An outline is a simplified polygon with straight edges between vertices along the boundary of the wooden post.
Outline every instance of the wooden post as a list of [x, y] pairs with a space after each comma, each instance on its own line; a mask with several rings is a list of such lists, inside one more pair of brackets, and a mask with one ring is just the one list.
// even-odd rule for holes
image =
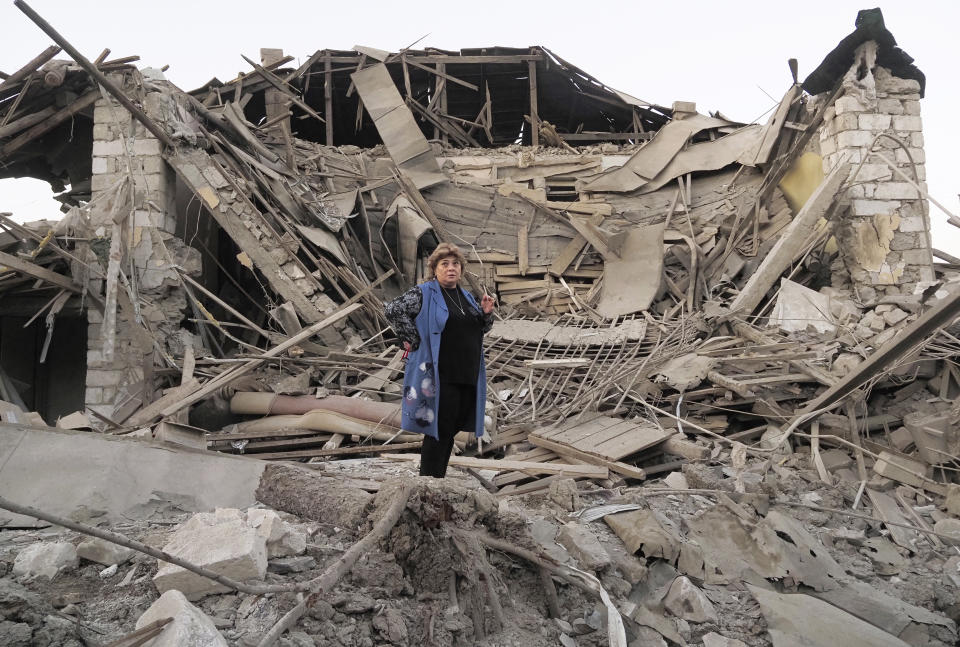
[[[436, 79], [436, 83], [439, 90], [439, 99], [438, 110], [441, 115], [446, 116], [447, 114], [447, 94], [446, 90], [447, 86], [446, 80], [440, 75], [445, 74], [445, 63], [437, 63], [437, 72], [439, 73]], [[442, 132], [440, 135], [444, 143], [448, 143], [448, 136], [446, 132]]]
[[325, 112], [324, 116], [326, 133], [325, 142], [327, 146], [334, 146], [333, 136], [333, 98], [331, 53], [327, 51], [324, 58], [324, 88]]
[[530, 96], [531, 143], [533, 147], [539, 146], [539, 130], [540, 122], [538, 113], [536, 61], [528, 61], [528, 77]]

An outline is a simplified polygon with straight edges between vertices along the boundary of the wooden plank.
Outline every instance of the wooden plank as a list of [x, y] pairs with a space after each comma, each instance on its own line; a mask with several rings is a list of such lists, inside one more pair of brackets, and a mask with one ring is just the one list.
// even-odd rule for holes
[[[287, 452], [265, 453], [253, 455], [253, 457], [263, 460], [277, 460], [297, 458], [320, 457], [347, 456], [362, 454], [374, 454], [392, 451], [412, 449], [418, 449], [422, 445], [421, 441], [416, 442], [379, 445], [366, 445], [337, 448], [333, 449], [299, 450]], [[387, 456], [409, 456], [411, 460], [420, 458], [418, 454], [404, 455], [395, 454]]]
[[60, 46], [51, 45], [38, 55], [22, 67], [7, 77], [0, 85], [0, 92], [7, 90], [24, 79], [58, 54], [61, 50]]
[[200, 382], [196, 379], [192, 379], [181, 385], [167, 390], [165, 394], [156, 400], [139, 410], [124, 422], [125, 426], [142, 426], [150, 423], [160, 416], [162, 411], [167, 407], [194, 392], [200, 387]]
[[535, 148], [539, 146], [539, 132], [540, 122], [538, 112], [538, 96], [536, 61], [528, 61], [528, 68], [529, 101], [530, 109], [531, 131], [531, 145]]
[[517, 235], [517, 253], [519, 272], [521, 276], [526, 276], [529, 266], [529, 224], [525, 224], [518, 228]]
[[572, 424], [565, 424], [556, 429], [547, 430], [541, 433], [533, 434], [541, 437], [545, 437], [554, 439], [559, 441], [568, 442], [575, 439], [587, 436], [623, 422], [622, 419], [599, 415], [580, 422], [576, 422]]
[[33, 263], [8, 254], [4, 252], [0, 252], [0, 272], [5, 267], [34, 278], [40, 279], [64, 289], [79, 293], [81, 290], [80, 286], [76, 285], [67, 277], [63, 275], [52, 271]]
[[325, 143], [328, 147], [334, 145], [333, 97], [331, 55], [327, 52], [324, 59], [324, 89], [325, 115]]
[[[579, 477], [604, 479], [609, 477], [609, 471], [604, 467], [589, 465], [577, 465], [561, 463], [541, 463], [529, 461], [520, 461], [504, 459], [483, 459], [453, 456], [448, 464], [460, 467], [469, 467], [477, 469], [508, 470], [548, 474], [558, 474], [562, 473], [570, 477]], [[385, 454], [384, 458], [401, 461], [419, 460], [419, 455]]]
[[[896, 500], [884, 493], [867, 488], [866, 491], [877, 516], [885, 522], [909, 525], [911, 524], [902, 513], [899, 505]], [[918, 537], [916, 532], [894, 525], [886, 525], [892, 540], [898, 545], [915, 552], [917, 548], [916, 544]]]
[[587, 239], [582, 234], [578, 233], [576, 237], [557, 255], [549, 269], [547, 270], [550, 275], [557, 276], [561, 276], [566, 272], [570, 265], [577, 257], [587, 243]]
[[568, 459], [572, 458], [584, 461], [589, 464], [600, 466], [626, 477], [643, 480], [647, 476], [643, 469], [622, 462], [609, 460], [549, 439], [531, 436], [530, 442], [553, 451]]
[[98, 91], [91, 91], [55, 113], [47, 119], [33, 126], [3, 146], [0, 150], [0, 157], [6, 157], [18, 150], [28, 143], [41, 136], [85, 109], [93, 105], [100, 96]]

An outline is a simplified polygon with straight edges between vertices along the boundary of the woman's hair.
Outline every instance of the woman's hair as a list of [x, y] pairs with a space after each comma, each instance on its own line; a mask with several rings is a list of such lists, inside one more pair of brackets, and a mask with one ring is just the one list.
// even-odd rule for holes
[[459, 261], [462, 271], [466, 272], [466, 258], [462, 251], [455, 245], [445, 242], [439, 244], [427, 259], [428, 273], [427, 279], [433, 279], [435, 276], [435, 270], [440, 261], [445, 258], [452, 257]]

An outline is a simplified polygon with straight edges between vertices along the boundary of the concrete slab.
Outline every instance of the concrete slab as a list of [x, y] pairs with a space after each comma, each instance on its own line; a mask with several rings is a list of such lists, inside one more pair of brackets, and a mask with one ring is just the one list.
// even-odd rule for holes
[[[108, 520], [120, 521], [122, 514], [132, 517], [142, 515], [151, 499], [174, 499], [181, 508], [193, 511], [211, 510], [218, 507], [246, 508], [255, 503], [254, 494], [266, 463], [252, 459], [171, 447], [136, 439], [65, 430], [41, 430], [16, 425], [0, 424], [0, 491], [10, 500], [55, 514], [80, 519], [102, 510]], [[14, 525], [34, 525], [34, 519], [0, 510], [0, 524], [7, 520]]]

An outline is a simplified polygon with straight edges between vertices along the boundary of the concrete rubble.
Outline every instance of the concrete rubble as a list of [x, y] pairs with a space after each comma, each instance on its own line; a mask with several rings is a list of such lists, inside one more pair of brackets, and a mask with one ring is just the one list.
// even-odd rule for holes
[[[0, 643], [12, 645], [457, 645], [702, 646], [955, 645], [960, 614], [960, 259], [933, 247], [926, 187], [920, 109], [927, 79], [889, 33], [878, 9], [860, 11], [854, 29], [802, 82], [795, 74], [764, 124], [700, 114], [692, 101], [654, 104], [614, 90], [545, 47], [385, 51], [370, 47], [318, 51], [296, 68], [282, 50], [266, 49], [236, 78], [185, 91], [133, 57], [87, 59], [23, 8], [58, 44], [0, 78], [0, 177], [30, 176], [51, 182], [64, 219], [22, 224], [0, 213]], [[398, 429], [404, 356], [385, 320], [382, 303], [424, 277], [424, 259], [439, 242], [456, 242], [466, 252], [468, 288], [498, 298], [498, 318], [485, 341], [489, 394], [484, 442], [459, 436], [449, 477], [441, 482], [415, 476], [420, 437]]]

